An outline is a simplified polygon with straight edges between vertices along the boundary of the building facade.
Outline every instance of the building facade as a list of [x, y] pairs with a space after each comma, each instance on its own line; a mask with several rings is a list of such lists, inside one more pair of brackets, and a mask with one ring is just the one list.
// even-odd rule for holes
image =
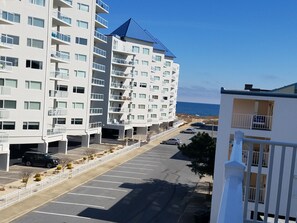
[[94, 134], [97, 141], [101, 141], [101, 117], [104, 109], [99, 104], [105, 99], [102, 93], [105, 86], [104, 80], [100, 79], [101, 74], [105, 73], [105, 67], [103, 62], [106, 58], [106, 51], [102, 49], [107, 42], [107, 37], [99, 31], [108, 27], [108, 23], [101, 15], [109, 12], [109, 6], [100, 0], [28, 0], [24, 1], [14, 0], [1, 0], [0, 5], [0, 28], [1, 32], [0, 55], [0, 168], [8, 170], [10, 152], [21, 145], [28, 144], [38, 144], [38, 150], [48, 152], [49, 143], [58, 142], [59, 152], [67, 153], [67, 136], [81, 136], [82, 145], [89, 147], [90, 135]]
[[[254, 88], [250, 85], [246, 85], [245, 90], [229, 90], [221, 89], [221, 99], [219, 119], [219, 128], [217, 141], [213, 191], [211, 213], [211, 222], [218, 222], [218, 214], [223, 191], [225, 176], [224, 164], [229, 160], [235, 132], [242, 131], [247, 142], [253, 140], [256, 142], [252, 144], [243, 143], [242, 148], [242, 163], [250, 165], [250, 169], [246, 168], [243, 179], [246, 185], [243, 189], [244, 199], [248, 200], [244, 215], [246, 220], [253, 219], [256, 212], [255, 220], [262, 221], [265, 212], [270, 218], [291, 218], [296, 219], [297, 193], [297, 166], [295, 161], [296, 157], [296, 150], [295, 146], [297, 141], [297, 124], [296, 120], [297, 98], [296, 84], [292, 84], [278, 89], [268, 91]], [[269, 142], [263, 144], [262, 145], [261, 141]]]
[[175, 119], [176, 109], [176, 104], [179, 70], [179, 65], [174, 62], [175, 56], [158, 40], [147, 31], [140, 27], [133, 19], [129, 19], [108, 36], [108, 43], [105, 49], [107, 53], [106, 68], [106, 74], [101, 76], [107, 87], [104, 92], [105, 97], [101, 104], [104, 109], [102, 118], [103, 128], [103, 134], [115, 134], [119, 139], [132, 138], [136, 135], [145, 137], [152, 131], [159, 131], [159, 126], [167, 127], [171, 125]]

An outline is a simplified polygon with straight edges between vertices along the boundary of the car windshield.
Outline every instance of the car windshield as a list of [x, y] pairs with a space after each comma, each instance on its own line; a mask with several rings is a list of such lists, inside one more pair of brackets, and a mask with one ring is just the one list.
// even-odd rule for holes
[[50, 159], [54, 158], [49, 154], [45, 154], [45, 156], [44, 154], [45, 158]]

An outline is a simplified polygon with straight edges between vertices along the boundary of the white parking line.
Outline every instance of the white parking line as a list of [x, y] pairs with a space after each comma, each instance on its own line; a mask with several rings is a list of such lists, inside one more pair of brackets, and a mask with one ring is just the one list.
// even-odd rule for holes
[[119, 184], [123, 184], [124, 182], [113, 181], [101, 180], [93, 180], [91, 181], [100, 182], [112, 183]]
[[113, 172], [125, 173], [134, 174], [146, 175], [146, 173], [133, 172], [127, 171], [122, 171], [114, 170], [110, 170]]
[[134, 167], [130, 167], [120, 166], [118, 168], [130, 169], [141, 170], [146, 170], [151, 171], [155, 169], [144, 168], [136, 167], [138, 168]]
[[133, 179], [137, 180], [143, 180], [140, 178], [130, 177], [124, 176], [110, 175], [101, 175], [104, 176], [110, 177], [121, 178]]
[[110, 190], [124, 192], [128, 192], [130, 191], [122, 189], [110, 188], [102, 187], [88, 186], [82, 186], [80, 187], [88, 188], [99, 189]]
[[88, 204], [75, 203], [67, 202], [53, 201], [50, 202], [52, 203], [65, 204], [72, 205], [83, 206], [88, 207], [92, 207], [101, 209], [105, 209], [105, 207], [101, 206], [94, 205]]
[[50, 215], [60, 216], [67, 217], [77, 218], [81, 219], [85, 219], [89, 220], [92, 218], [78, 216], [74, 215], [63, 214], [50, 212], [34, 211], [32, 212], [36, 213]]
[[125, 163], [125, 165], [129, 165], [140, 166], [144, 166], [157, 167], [157, 165], [144, 164], [140, 163], [134, 163], [134, 160], [133, 163]]
[[113, 197], [98, 195], [87, 194], [79, 193], [67, 193], [71, 195], [84, 196], [95, 197], [102, 198], [111, 199], [115, 199], [117, 198]]

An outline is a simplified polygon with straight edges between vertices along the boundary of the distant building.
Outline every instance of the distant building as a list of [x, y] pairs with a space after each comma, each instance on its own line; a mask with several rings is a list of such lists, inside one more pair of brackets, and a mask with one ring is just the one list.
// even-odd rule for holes
[[[297, 196], [297, 163], [292, 161], [292, 152], [297, 149], [282, 145], [291, 143], [296, 145], [297, 141], [297, 83], [273, 90], [254, 89], [252, 85], [246, 85], [245, 90], [229, 90], [221, 89], [221, 98], [219, 120], [219, 128], [217, 140], [213, 191], [211, 213], [211, 223], [217, 222], [219, 208], [224, 186], [224, 175], [225, 171], [224, 164], [229, 158], [234, 138], [234, 133], [239, 130], [244, 133], [245, 138], [253, 140], [259, 140], [259, 143], [252, 144], [252, 153], [250, 153], [249, 146], [251, 144], [244, 143], [242, 149], [242, 162], [247, 164], [250, 156], [251, 168], [249, 174], [246, 169], [244, 176], [244, 182], [249, 182], [249, 188], [243, 188], [244, 194], [248, 190], [248, 201], [246, 217], [247, 220], [252, 218], [254, 213], [257, 213], [257, 218], [265, 213], [265, 207], [270, 218], [277, 216], [296, 218]], [[260, 141], [266, 141], [270, 143], [261, 145]], [[273, 144], [276, 142], [283, 142], [276, 146]], [[269, 171], [271, 171], [271, 176], [269, 180]], [[285, 155], [282, 161], [282, 154]], [[261, 156], [262, 163], [259, 162]], [[268, 197], [270, 202], [266, 202]], [[273, 157], [271, 161], [269, 157]], [[271, 151], [274, 151], [272, 156]]]
[[105, 84], [104, 93], [104, 99], [99, 106], [103, 108], [102, 122], [103, 124], [103, 134], [110, 136], [111, 134], [120, 139], [127, 138], [131, 138], [135, 135], [147, 135], [151, 131], [158, 131], [160, 126], [167, 127], [171, 125], [175, 119], [176, 109], [176, 104], [179, 70], [179, 65], [174, 62], [175, 56], [156, 38], [147, 31], [140, 27], [133, 19], [129, 19], [108, 36], [108, 45], [104, 48], [107, 53], [107, 59], [105, 65], [106, 69], [106, 73], [100, 73], [98, 78], [103, 79]]

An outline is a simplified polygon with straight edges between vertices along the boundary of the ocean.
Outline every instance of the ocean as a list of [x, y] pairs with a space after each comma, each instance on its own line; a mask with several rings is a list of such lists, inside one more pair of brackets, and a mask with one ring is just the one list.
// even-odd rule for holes
[[177, 102], [176, 109], [176, 113], [179, 114], [200, 115], [198, 116], [217, 116], [219, 115], [219, 111], [220, 105], [216, 104], [195, 103], [188, 102]]

